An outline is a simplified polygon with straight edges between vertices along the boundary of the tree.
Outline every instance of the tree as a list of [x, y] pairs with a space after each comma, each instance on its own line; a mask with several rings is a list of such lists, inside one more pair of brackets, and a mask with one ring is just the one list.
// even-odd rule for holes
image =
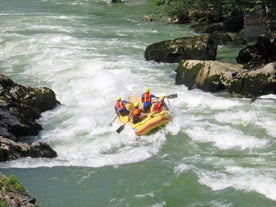
[[[165, 16], [180, 19], [183, 15], [187, 15], [191, 18], [196, 18], [190, 15], [196, 12], [201, 13], [201, 16], [204, 16], [206, 20], [212, 22], [216, 22], [225, 21], [231, 30], [240, 30], [243, 26], [243, 18], [245, 13], [255, 12], [256, 8], [255, 5], [262, 5], [266, 14], [270, 21], [275, 23], [276, 9], [276, 0], [222, 0], [218, 1], [210, 0], [152, 0], [160, 9], [156, 12], [160, 18]], [[230, 28], [233, 25], [234, 28]], [[230, 22], [232, 25], [229, 25]]]

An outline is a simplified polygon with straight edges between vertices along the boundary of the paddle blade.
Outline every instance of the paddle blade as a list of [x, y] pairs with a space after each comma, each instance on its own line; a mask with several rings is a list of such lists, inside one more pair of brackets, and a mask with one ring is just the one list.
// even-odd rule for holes
[[177, 94], [173, 94], [166, 96], [166, 98], [170, 99], [177, 98]]
[[119, 133], [124, 129], [125, 125], [126, 124], [122, 125], [115, 131], [118, 133]]
[[257, 96], [253, 96], [250, 101], [250, 103], [251, 103], [255, 102], [258, 97]]
[[118, 116], [116, 114], [116, 116], [109, 124], [109, 126], [112, 126], [113, 122], [117, 119]]

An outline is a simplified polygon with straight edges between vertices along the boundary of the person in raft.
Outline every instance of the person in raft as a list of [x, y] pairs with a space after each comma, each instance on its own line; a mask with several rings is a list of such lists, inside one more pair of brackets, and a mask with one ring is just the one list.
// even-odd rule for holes
[[158, 113], [162, 111], [164, 108], [164, 110], [168, 110], [168, 108], [164, 100], [166, 97], [167, 96], [161, 96], [160, 99], [159, 99], [153, 104], [152, 113]]
[[160, 98], [158, 97], [153, 94], [151, 94], [149, 89], [147, 88], [146, 88], [144, 93], [143, 93], [141, 97], [141, 101], [143, 104], [143, 109], [145, 113], [151, 112], [150, 111], [150, 110], [152, 103], [152, 98]]
[[139, 109], [139, 104], [137, 101], [134, 105], [134, 108], [129, 115], [128, 120], [130, 121], [132, 118], [132, 121], [134, 124], [139, 122], [143, 120], [147, 115], [147, 113], [143, 113], [141, 109]]
[[128, 103], [128, 101], [124, 100], [123, 101], [119, 95], [116, 100], [117, 100], [115, 104], [114, 109], [117, 115], [126, 116], [130, 114], [130, 111], [127, 110], [125, 106], [126, 103]]

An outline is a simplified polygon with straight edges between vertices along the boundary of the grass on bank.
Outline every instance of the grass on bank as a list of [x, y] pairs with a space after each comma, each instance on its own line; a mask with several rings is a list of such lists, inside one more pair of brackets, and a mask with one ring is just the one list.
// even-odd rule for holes
[[28, 195], [28, 192], [24, 189], [23, 185], [19, 182], [18, 178], [15, 177], [15, 175], [10, 175], [6, 177], [2, 176], [0, 176], [0, 207], [9, 207], [9, 206], [7, 202], [4, 198], [5, 193], [8, 192], [14, 192], [19, 193], [24, 195]]

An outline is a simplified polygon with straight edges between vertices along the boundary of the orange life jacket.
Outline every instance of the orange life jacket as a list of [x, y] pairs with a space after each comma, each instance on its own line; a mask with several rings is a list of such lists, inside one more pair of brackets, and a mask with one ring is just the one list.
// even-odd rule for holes
[[132, 112], [131, 116], [132, 115], [133, 122], [134, 124], [139, 122], [140, 121], [140, 117], [142, 110], [138, 108], [135, 108]]
[[121, 101], [117, 101], [115, 107], [116, 105], [116, 109], [119, 111], [120, 111], [125, 108]]
[[152, 112], [160, 112], [162, 108], [162, 104], [161, 101], [157, 101], [156, 104], [155, 102], [152, 110]]
[[146, 102], [151, 102], [151, 94], [149, 93], [144, 93], [144, 99], [141, 101]]
[[141, 109], [136, 108], [138, 109], [135, 108], [132, 112], [133, 117], [134, 116], [137, 116], [141, 114]]

